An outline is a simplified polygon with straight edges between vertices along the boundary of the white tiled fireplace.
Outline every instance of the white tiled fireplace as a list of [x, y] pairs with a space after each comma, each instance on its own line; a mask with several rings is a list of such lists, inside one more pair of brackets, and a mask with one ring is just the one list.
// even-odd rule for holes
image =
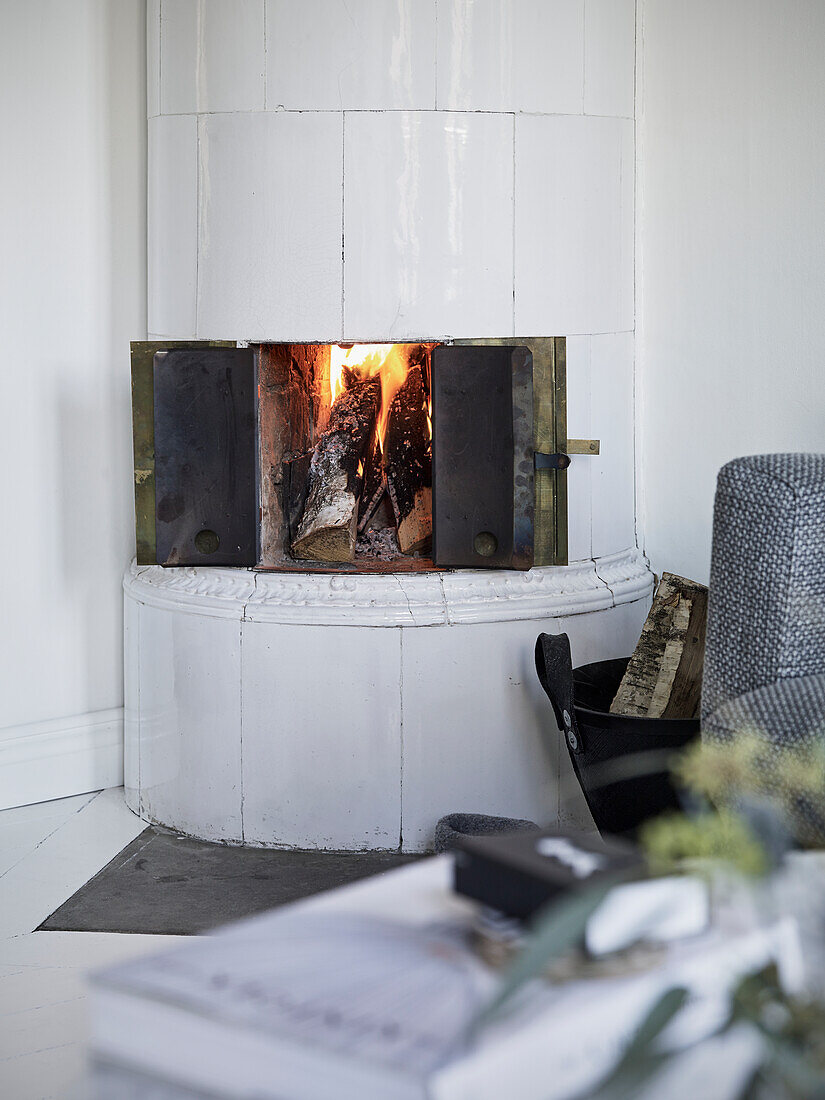
[[635, 545], [633, 493], [633, 343], [634, 4], [632, 0], [150, 0], [148, 7], [149, 111], [149, 329], [154, 337], [324, 342], [429, 340], [566, 335], [569, 434], [602, 439], [599, 457], [575, 457], [568, 476], [570, 566], [530, 570], [381, 576], [253, 573], [238, 570], [133, 568], [125, 580], [127, 628], [127, 788], [131, 805], [145, 816], [198, 836], [234, 842], [336, 848], [427, 848], [437, 816], [452, 810], [504, 813], [550, 821], [582, 812], [532, 669], [532, 646], [539, 631], [568, 631], [577, 663], [630, 652], [643, 621], [652, 578]]

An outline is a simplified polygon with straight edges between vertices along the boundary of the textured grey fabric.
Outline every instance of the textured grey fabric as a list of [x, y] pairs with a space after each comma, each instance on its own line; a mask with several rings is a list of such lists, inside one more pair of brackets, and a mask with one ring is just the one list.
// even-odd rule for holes
[[453, 813], [440, 818], [436, 825], [434, 840], [434, 852], [439, 853], [451, 850], [460, 836], [469, 835], [473, 836], [494, 835], [538, 829], [538, 824], [528, 820], [473, 813]]
[[727, 702], [777, 681], [825, 672], [825, 454], [776, 454], [738, 458], [722, 468], [718, 478], [715, 504], [707, 637], [702, 700], [703, 725]]
[[782, 754], [819, 747], [820, 751], [825, 751], [825, 674], [780, 680], [730, 700], [706, 718], [702, 731], [704, 741], [712, 743], [729, 742], [746, 737], [752, 738], [756, 746], [762, 745], [766, 751], [758, 751], [753, 762], [758, 767], [763, 794], [780, 798], [788, 809], [796, 838], [807, 844], [822, 845], [825, 841], [825, 792], [814, 798], [798, 795], [789, 801], [787, 791], [783, 790], [777, 770]]
[[715, 742], [728, 741], [737, 736], [749, 735], [778, 748], [788, 747], [795, 748], [824, 742], [825, 734], [825, 673], [779, 681], [729, 700], [705, 719], [702, 732], [705, 738]]

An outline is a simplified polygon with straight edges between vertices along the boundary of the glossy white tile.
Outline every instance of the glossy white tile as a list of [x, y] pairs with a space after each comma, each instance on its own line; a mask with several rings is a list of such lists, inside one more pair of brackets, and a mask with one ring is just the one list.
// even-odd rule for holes
[[600, 455], [585, 460], [592, 463], [592, 553], [597, 557], [618, 552], [635, 544], [634, 496], [633, 370], [634, 350], [634, 336], [632, 332], [593, 336], [591, 340], [592, 404], [591, 434], [601, 440]]
[[[264, 623], [243, 623], [244, 831], [246, 841], [335, 849], [354, 848], [397, 848], [400, 834], [400, 755], [401, 696], [400, 631], [396, 628], [295, 625], [273, 633]], [[306, 682], [306, 669], [315, 669], [316, 692], [296, 691], [293, 685]]]
[[633, 122], [628, 120], [596, 117], [555, 117], [523, 115], [516, 117], [515, 296], [516, 330], [562, 334], [614, 332], [633, 328]]
[[581, 114], [583, 87], [583, 36], [584, 0], [468, 0], [438, 0], [438, 109], [547, 112]]
[[161, 39], [160, 102], [162, 114], [201, 112], [261, 110], [264, 105], [264, 77], [265, 61], [263, 0], [163, 0], [161, 7]]
[[196, 75], [200, 53], [199, 17], [202, 11], [200, 0], [162, 0], [161, 7], [160, 40], [160, 110], [162, 114], [192, 113], [197, 111], [197, 84]]
[[160, 113], [160, 0], [147, 0], [146, 9], [147, 33], [147, 117], [151, 118]]
[[[580, 561], [592, 557], [592, 457], [573, 455], [567, 477], [568, 519], [568, 557], [570, 561]], [[591, 339], [588, 335], [567, 337], [567, 435], [572, 438], [591, 438]]]
[[436, 23], [434, 0], [301, 0], [266, 0], [267, 72], [267, 105], [269, 109], [331, 110], [348, 109], [431, 109], [435, 108]]
[[573, 667], [577, 667], [597, 661], [625, 657], [632, 653], [637, 643], [650, 606], [650, 599], [647, 597], [610, 608], [599, 620], [600, 628], [595, 632], [586, 615], [575, 615], [558, 620], [558, 630], [569, 635]]
[[585, 0], [585, 57], [584, 110], [587, 114], [634, 117], [635, 45], [635, 0]]
[[148, 300], [148, 329], [153, 332], [179, 338], [193, 337], [196, 330], [197, 241], [198, 168], [197, 163], [197, 118], [180, 117], [151, 117], [148, 126], [148, 218], [147, 224]]
[[214, 115], [201, 119], [198, 336], [217, 338], [301, 340], [335, 340], [341, 337], [342, 115], [282, 112]]
[[346, 114], [345, 119], [344, 333], [346, 339], [398, 339], [420, 336], [499, 336], [512, 334], [513, 119], [507, 115], [397, 112]]
[[164, 609], [140, 605], [141, 658], [139, 687], [141, 700], [141, 799], [143, 812], [159, 823], [170, 821], [187, 834], [211, 836], [219, 840], [241, 840], [240, 643], [240, 622], [234, 619], [179, 615]]
[[[440, 690], [436, 695], [431, 689], [431, 645], [426, 629], [403, 629], [403, 696], [404, 700], [402, 824], [405, 848], [412, 850], [431, 847], [435, 824], [441, 816], [459, 810], [528, 818], [542, 824], [555, 821], [557, 809], [558, 736], [550, 707], [536, 676], [533, 651], [540, 631], [556, 632], [556, 620], [530, 620], [483, 625], [451, 625], [448, 667], [439, 669]], [[493, 630], [499, 638], [497, 644], [490, 644]], [[478, 736], [478, 729], [486, 731], [482, 741]]]

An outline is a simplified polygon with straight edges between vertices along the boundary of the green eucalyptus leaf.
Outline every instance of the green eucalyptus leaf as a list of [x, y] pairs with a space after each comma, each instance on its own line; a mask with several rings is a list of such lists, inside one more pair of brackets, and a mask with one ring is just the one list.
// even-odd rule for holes
[[635, 1100], [641, 1090], [645, 1088], [667, 1064], [671, 1056], [665, 1053], [648, 1052], [644, 1055], [639, 1055], [627, 1062], [623, 1062], [594, 1090], [589, 1090], [578, 1100]]
[[652, 1044], [676, 1015], [681, 1011], [689, 996], [688, 989], [678, 986], [669, 989], [654, 1003], [637, 1028], [625, 1050], [622, 1061], [632, 1057]]

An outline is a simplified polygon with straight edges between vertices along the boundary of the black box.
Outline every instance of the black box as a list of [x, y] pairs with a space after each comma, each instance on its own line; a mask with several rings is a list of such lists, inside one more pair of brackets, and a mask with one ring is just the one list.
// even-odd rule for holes
[[646, 866], [638, 849], [629, 842], [617, 839], [604, 840], [596, 836], [539, 830], [484, 837], [463, 836], [456, 843], [453, 886], [457, 892], [511, 916], [527, 918], [556, 897], [572, 889], [580, 889], [616, 877], [626, 879], [644, 875]]

